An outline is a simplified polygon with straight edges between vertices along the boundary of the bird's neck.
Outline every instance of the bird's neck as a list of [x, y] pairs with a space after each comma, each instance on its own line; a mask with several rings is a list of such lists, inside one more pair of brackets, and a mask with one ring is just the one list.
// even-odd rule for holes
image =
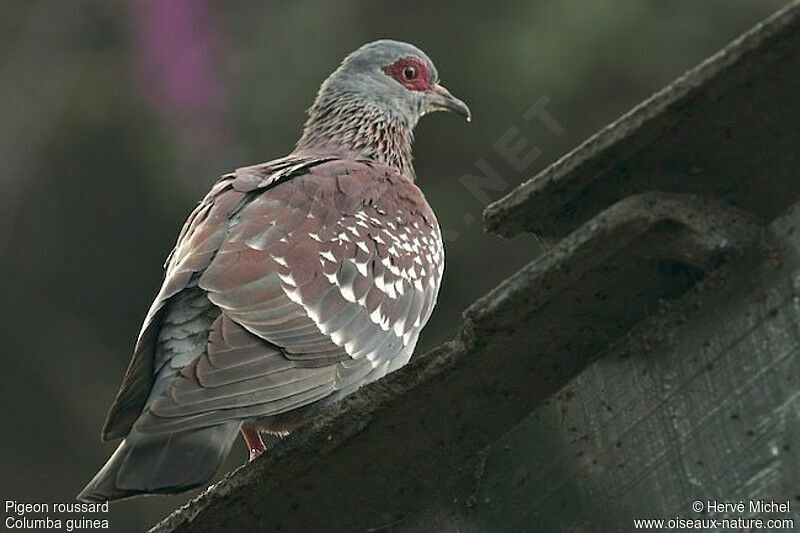
[[296, 153], [309, 152], [367, 159], [390, 166], [413, 179], [414, 171], [412, 160], [413, 124], [409, 124], [400, 117], [377, 106], [343, 98], [329, 98], [319, 97], [310, 110], [303, 134], [297, 144]]

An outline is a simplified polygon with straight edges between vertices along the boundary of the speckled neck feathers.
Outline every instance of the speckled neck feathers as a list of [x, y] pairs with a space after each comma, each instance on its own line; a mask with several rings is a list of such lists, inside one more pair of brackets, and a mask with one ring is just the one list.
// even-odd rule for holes
[[302, 136], [297, 144], [296, 153], [311, 153], [329, 155], [338, 155], [368, 159], [391, 166], [414, 180], [415, 175], [412, 160], [413, 124], [409, 124], [408, 120], [374, 103], [366, 102], [358, 95], [341, 93], [323, 88], [309, 112]]

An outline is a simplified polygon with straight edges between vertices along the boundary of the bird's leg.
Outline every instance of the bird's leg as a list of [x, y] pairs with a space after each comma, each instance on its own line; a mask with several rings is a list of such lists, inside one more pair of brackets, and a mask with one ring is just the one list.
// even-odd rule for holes
[[266, 450], [266, 446], [262, 439], [259, 431], [248, 425], [243, 425], [241, 428], [241, 432], [247, 446], [249, 453], [249, 460], [251, 462], [261, 455]]

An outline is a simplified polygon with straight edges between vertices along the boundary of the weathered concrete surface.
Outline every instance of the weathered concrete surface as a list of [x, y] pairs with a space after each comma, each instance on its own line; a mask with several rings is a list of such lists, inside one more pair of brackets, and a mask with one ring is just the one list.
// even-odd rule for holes
[[627, 199], [603, 213], [475, 304], [467, 313], [467, 320], [457, 339], [381, 381], [359, 391], [310, 425], [294, 433], [250, 466], [239, 470], [158, 526], [155, 531], [227, 531], [234, 516], [237, 531], [357, 531], [394, 524], [419, 515], [421, 502], [467, 502], [473, 489], [471, 462], [477, 453], [496, 440], [575, 375], [610, 343], [659, 306], [660, 300], [678, 297], [726, 258], [739, 255], [761, 242], [761, 230], [741, 213], [691, 196], [655, 193]]
[[[472, 511], [447, 522], [460, 531], [572, 531], [613, 532], [633, 530], [633, 518], [792, 518], [795, 526], [772, 531], [800, 530], [800, 209], [795, 209], [772, 225], [773, 247], [742, 262], [722, 267], [676, 303], [647, 319], [557, 394], [484, 452]], [[690, 506], [695, 500], [733, 503], [759, 499], [790, 502], [791, 513], [695, 513]]]
[[694, 196], [664, 193], [646, 193], [624, 199], [597, 216], [538, 259], [509, 278], [467, 310], [468, 325], [478, 343], [492, 344], [491, 351], [521, 355], [528, 353], [555, 353], [554, 364], [569, 366], [575, 355], [599, 354], [609, 342], [628, 331], [632, 326], [655, 310], [661, 299], [673, 299], [682, 294], [728, 255], [742, 254], [758, 237], [759, 229], [749, 215]]
[[561, 238], [619, 199], [650, 190], [710, 194], [770, 221], [800, 197], [800, 127], [800, 2], [794, 2], [585, 142], [568, 155], [487, 209], [485, 217], [488, 229], [505, 237], [528, 231], [547, 239]]

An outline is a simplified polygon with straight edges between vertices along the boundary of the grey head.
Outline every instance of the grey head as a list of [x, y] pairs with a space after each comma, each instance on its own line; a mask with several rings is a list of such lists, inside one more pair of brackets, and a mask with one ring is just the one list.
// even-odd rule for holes
[[346, 151], [385, 162], [413, 175], [411, 163], [411, 145], [414, 127], [422, 116], [435, 111], [449, 111], [459, 114], [469, 121], [471, 117], [469, 108], [440, 84], [438, 70], [428, 56], [418, 48], [410, 44], [392, 40], [379, 40], [364, 45], [346, 57], [339, 66], [323, 83], [311, 108], [302, 137], [298, 143], [298, 151]]

